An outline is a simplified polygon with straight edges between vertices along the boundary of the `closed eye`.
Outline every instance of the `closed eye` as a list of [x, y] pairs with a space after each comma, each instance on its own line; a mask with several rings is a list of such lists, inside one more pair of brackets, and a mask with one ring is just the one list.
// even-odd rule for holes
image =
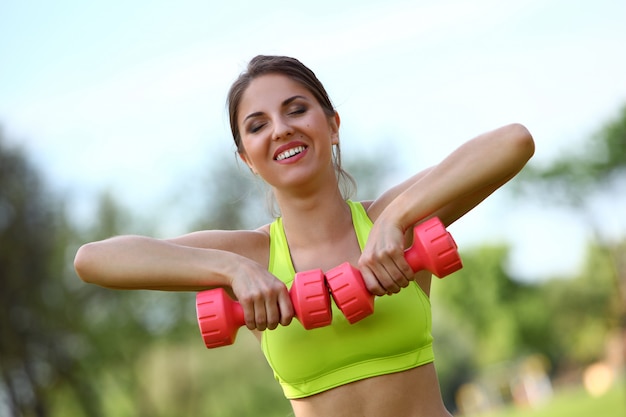
[[307, 110], [307, 108], [303, 106], [299, 106], [301, 107], [298, 107], [288, 113], [290, 115], [297, 115], [304, 114]]
[[249, 125], [247, 130], [248, 130], [249, 133], [256, 133], [262, 129], [265, 125], [265, 123], [254, 123]]

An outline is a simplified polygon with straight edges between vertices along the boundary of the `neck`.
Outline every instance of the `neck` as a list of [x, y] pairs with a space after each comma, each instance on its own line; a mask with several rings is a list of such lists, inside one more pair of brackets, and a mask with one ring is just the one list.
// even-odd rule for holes
[[346, 231], [352, 229], [352, 221], [350, 209], [340, 193], [338, 187], [326, 187], [326, 189], [313, 194], [297, 196], [276, 194], [277, 201], [281, 210], [281, 215], [285, 232], [291, 246], [295, 247], [315, 245], [317, 243], [326, 243], [334, 241], [340, 237], [345, 235]]

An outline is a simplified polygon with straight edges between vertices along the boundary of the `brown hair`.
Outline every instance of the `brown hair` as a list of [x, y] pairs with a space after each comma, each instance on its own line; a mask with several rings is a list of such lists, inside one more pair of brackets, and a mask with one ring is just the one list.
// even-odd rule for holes
[[[335, 117], [335, 109], [323, 85], [312, 71], [298, 60], [294, 58], [285, 56], [274, 56], [258, 55], [249, 62], [246, 71], [242, 72], [230, 88], [227, 100], [232, 134], [238, 152], [244, 151], [241, 141], [241, 136], [238, 124], [238, 112], [240, 103], [244, 93], [252, 81], [259, 76], [270, 74], [278, 74], [283, 75], [302, 85], [314, 96], [328, 117]], [[334, 165], [341, 190], [344, 198], [350, 198], [356, 190], [356, 183], [352, 176], [341, 167], [341, 158], [339, 145], [336, 145], [333, 153]]]

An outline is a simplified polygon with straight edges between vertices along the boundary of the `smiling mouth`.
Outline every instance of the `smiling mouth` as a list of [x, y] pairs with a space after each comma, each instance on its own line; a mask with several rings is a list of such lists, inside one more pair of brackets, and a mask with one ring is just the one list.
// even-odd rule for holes
[[290, 158], [304, 151], [306, 147], [301, 145], [296, 147], [295, 147], [285, 151], [281, 153], [276, 156], [275, 160], [280, 161]]

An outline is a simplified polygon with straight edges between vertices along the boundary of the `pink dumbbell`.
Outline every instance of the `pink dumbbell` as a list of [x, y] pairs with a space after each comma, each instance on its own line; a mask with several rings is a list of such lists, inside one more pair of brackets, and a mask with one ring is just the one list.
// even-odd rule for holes
[[[433, 273], [438, 277], [442, 278], [462, 268], [462, 263], [457, 250], [457, 246], [451, 235], [447, 232], [439, 218], [434, 217], [414, 227], [413, 235], [413, 245], [405, 251], [405, 258], [414, 272], [426, 269]], [[346, 262], [326, 272], [326, 280], [336, 304], [344, 314], [350, 323], [354, 323], [372, 314], [374, 310], [374, 296], [367, 290], [359, 270]]]
[[[197, 319], [201, 334], [207, 348], [211, 348], [229, 345], [235, 342], [238, 329], [245, 324], [243, 309], [239, 303], [231, 299], [221, 287], [197, 293], [196, 300]], [[312, 270], [297, 273], [292, 286], [289, 292], [296, 316], [306, 330], [331, 324], [332, 318], [329, 293], [321, 270]]]

